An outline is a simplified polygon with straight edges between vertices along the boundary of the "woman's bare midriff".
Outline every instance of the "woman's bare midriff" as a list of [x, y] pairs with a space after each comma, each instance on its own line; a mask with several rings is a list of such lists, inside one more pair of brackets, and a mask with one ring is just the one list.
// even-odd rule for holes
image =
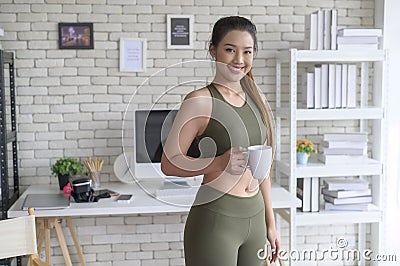
[[[242, 197], [250, 197], [258, 193], [258, 181], [252, 177], [250, 170], [246, 170], [242, 175], [232, 175], [226, 172], [217, 172], [204, 175], [203, 184], [206, 184], [211, 187], [218, 190], [228, 194], [237, 196]], [[250, 191], [248, 191], [248, 187], [251, 180], [252, 182], [250, 186]]]

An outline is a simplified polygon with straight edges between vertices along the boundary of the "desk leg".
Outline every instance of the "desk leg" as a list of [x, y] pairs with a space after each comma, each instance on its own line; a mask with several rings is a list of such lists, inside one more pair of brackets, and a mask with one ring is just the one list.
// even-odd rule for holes
[[72, 220], [71, 217], [66, 217], [66, 221], [72, 236], [77, 252], [79, 256], [80, 261], [82, 266], [86, 266], [86, 263], [84, 259], [80, 244], [79, 245], [78, 239], [76, 235], [75, 229], [74, 228], [72, 224]]
[[43, 220], [39, 219], [37, 219], [37, 221], [36, 226], [37, 224], [36, 231], [36, 239], [38, 240], [37, 247], [38, 248], [37, 253], [40, 255], [43, 245], [43, 243], [45, 236], [45, 229]]
[[45, 241], [45, 245], [46, 263], [50, 265], [51, 265], [50, 256], [50, 226], [49, 221], [46, 217], [43, 222], [44, 222], [44, 227]]
[[60, 247], [62, 251], [66, 265], [68, 266], [72, 266], [72, 263], [70, 257], [65, 240], [60, 224], [58, 222], [58, 218], [53, 218], [52, 224], [54, 227], [55, 228], [57, 237], [60, 244]]

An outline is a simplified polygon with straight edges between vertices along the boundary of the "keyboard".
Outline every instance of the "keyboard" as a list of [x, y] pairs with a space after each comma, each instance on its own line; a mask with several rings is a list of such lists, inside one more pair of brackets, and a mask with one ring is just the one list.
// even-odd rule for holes
[[180, 188], [162, 188], [155, 191], [155, 196], [158, 197], [171, 197], [188, 196], [192, 196], [196, 195], [197, 191], [198, 191], [199, 187], [184, 187]]

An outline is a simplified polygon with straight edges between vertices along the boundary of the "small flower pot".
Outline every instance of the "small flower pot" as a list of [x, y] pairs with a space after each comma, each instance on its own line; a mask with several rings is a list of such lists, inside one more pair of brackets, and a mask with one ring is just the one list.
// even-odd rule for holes
[[306, 165], [308, 162], [308, 157], [307, 153], [299, 152], [297, 152], [297, 164]]
[[69, 180], [69, 175], [58, 175], [59, 186], [60, 190], [63, 190], [64, 186], [68, 184]]

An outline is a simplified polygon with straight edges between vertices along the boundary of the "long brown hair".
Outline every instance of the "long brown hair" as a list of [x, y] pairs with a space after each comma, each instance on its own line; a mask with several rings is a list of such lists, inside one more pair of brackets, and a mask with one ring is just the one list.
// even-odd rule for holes
[[[231, 16], [229, 17], [224, 17], [218, 20], [214, 25], [212, 34], [211, 43], [212, 45], [217, 46], [227, 33], [233, 30], [236, 30], [248, 32], [251, 35], [254, 42], [254, 52], [257, 52], [257, 47], [256, 26], [249, 20], [243, 17], [237, 16]], [[255, 83], [251, 70], [247, 74], [248, 77], [242, 77], [241, 82], [242, 87], [246, 94], [248, 94], [255, 103], [257, 107], [260, 112], [263, 122], [267, 128], [267, 144], [273, 148], [273, 152], [275, 149], [275, 138], [274, 125], [273, 118], [271, 112], [267, 108], [266, 104], [262, 98], [258, 89]]]

